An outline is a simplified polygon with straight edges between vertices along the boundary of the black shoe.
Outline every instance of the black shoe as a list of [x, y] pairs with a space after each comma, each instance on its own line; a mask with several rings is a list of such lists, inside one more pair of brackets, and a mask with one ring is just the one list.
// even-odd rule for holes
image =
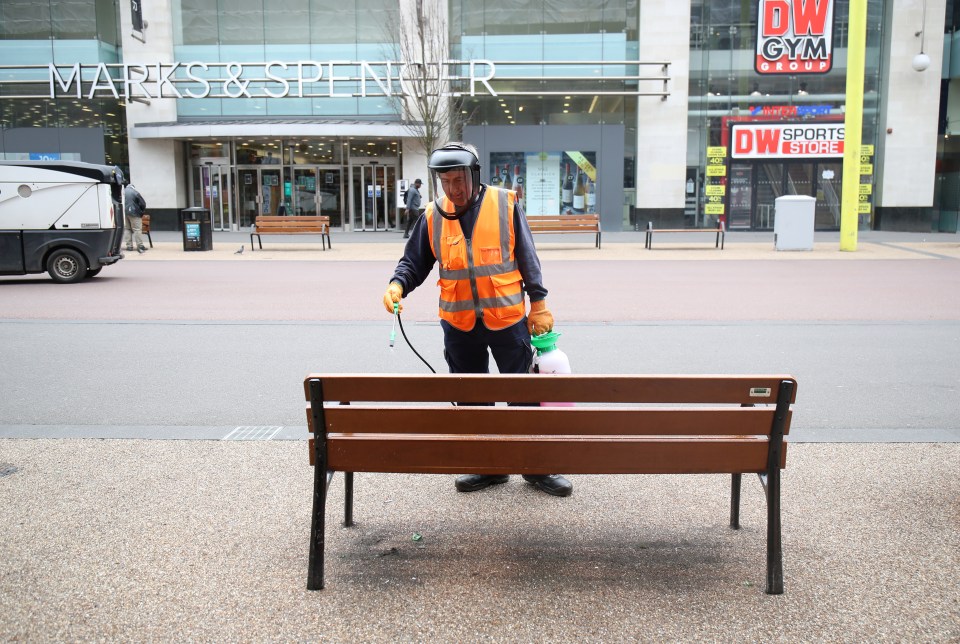
[[509, 475], [492, 475], [466, 474], [458, 477], [455, 482], [456, 489], [461, 492], [471, 492], [480, 490], [493, 485], [506, 483], [509, 479]]
[[403, 239], [408, 239], [409, 237], [409, 235], [405, 234], [403, 237]]
[[138, 248], [137, 251], [139, 254], [143, 254], [145, 251], [145, 249], [141, 247], [142, 248]]
[[571, 495], [573, 490], [572, 484], [565, 478], [561, 475], [523, 475], [524, 480], [530, 483], [540, 490], [553, 496], [564, 497]]
[[132, 245], [129, 245], [125, 247], [125, 250], [129, 252], [132, 252], [134, 249]]

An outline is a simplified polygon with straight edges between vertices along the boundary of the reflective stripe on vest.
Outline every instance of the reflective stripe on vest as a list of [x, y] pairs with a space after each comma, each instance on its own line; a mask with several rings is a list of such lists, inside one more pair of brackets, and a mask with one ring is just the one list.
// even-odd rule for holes
[[[516, 193], [487, 186], [479, 209], [471, 240], [464, 237], [459, 220], [449, 220], [439, 215], [434, 216], [434, 203], [427, 204], [425, 216], [430, 236], [431, 248], [439, 264], [440, 286], [439, 316], [460, 330], [470, 331], [479, 318], [488, 329], [499, 330], [519, 322], [525, 314], [524, 291], [514, 252], [515, 236], [513, 221]], [[450, 213], [456, 207], [444, 198], [443, 208]]]

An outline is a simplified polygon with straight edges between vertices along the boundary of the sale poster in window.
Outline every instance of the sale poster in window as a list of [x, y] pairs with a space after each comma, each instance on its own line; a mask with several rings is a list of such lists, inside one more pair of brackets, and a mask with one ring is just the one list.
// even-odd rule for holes
[[597, 182], [596, 151], [557, 151], [553, 152], [490, 152], [489, 157], [489, 186], [515, 191], [519, 202], [527, 215], [583, 214], [597, 212]]

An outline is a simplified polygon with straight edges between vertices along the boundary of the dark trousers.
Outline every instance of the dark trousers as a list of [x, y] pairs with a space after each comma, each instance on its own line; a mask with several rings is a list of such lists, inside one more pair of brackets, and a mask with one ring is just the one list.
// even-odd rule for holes
[[442, 319], [441, 324], [444, 334], [444, 354], [450, 373], [489, 373], [489, 358], [491, 353], [501, 374], [517, 374], [528, 373], [532, 363], [532, 349], [525, 317], [520, 322], [500, 331], [490, 331], [479, 320], [472, 331], [463, 332]]
[[[523, 374], [529, 372], [533, 359], [532, 349], [525, 317], [519, 323], [499, 331], [490, 331], [479, 321], [470, 332], [460, 331], [445, 321], [440, 320], [444, 333], [444, 356], [449, 368], [450, 373], [489, 373], [489, 359], [491, 352], [501, 374]], [[507, 403], [511, 406], [537, 406], [539, 403]], [[495, 404], [491, 403], [469, 403], [475, 406]]]
[[420, 215], [419, 210], [411, 209], [406, 209], [406, 223], [405, 228], [404, 237], [408, 237], [410, 229]]

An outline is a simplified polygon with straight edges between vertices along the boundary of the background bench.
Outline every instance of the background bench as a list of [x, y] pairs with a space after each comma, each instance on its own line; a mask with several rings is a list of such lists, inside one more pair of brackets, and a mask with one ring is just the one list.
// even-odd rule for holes
[[645, 244], [645, 248], [652, 249], [653, 233], [716, 233], [715, 248], [723, 249], [725, 234], [725, 224], [720, 220], [715, 228], [694, 228], [672, 229], [654, 229], [652, 222], [648, 221], [648, 225], [646, 229]]
[[257, 216], [250, 236], [251, 244], [251, 250], [254, 250], [253, 241], [255, 235], [258, 239], [259, 246], [262, 250], [261, 235], [317, 234], [321, 235], [323, 250], [333, 246], [330, 241], [329, 228], [330, 223], [329, 216], [319, 215], [321, 216]]
[[599, 249], [601, 245], [601, 231], [599, 214], [572, 214], [568, 215], [526, 215], [532, 233], [557, 233], [561, 234], [580, 233], [595, 234], [595, 247]]
[[146, 235], [148, 239], [151, 250], [154, 247], [150, 233], [150, 214], [143, 214], [141, 218], [142, 222], [142, 234]]
[[[741, 473], [758, 473], [767, 497], [767, 594], [783, 593], [780, 509], [780, 469], [785, 466], [787, 435], [797, 382], [790, 376], [499, 375], [311, 374], [305, 379], [310, 460], [315, 467], [312, 520], [307, 588], [314, 591], [324, 586], [324, 544], [326, 492], [335, 471], [345, 472], [344, 526], [353, 525], [353, 472], [452, 474], [686, 474], [731, 473], [730, 526], [738, 529]], [[449, 402], [519, 401], [576, 401], [576, 407], [454, 406]]]

